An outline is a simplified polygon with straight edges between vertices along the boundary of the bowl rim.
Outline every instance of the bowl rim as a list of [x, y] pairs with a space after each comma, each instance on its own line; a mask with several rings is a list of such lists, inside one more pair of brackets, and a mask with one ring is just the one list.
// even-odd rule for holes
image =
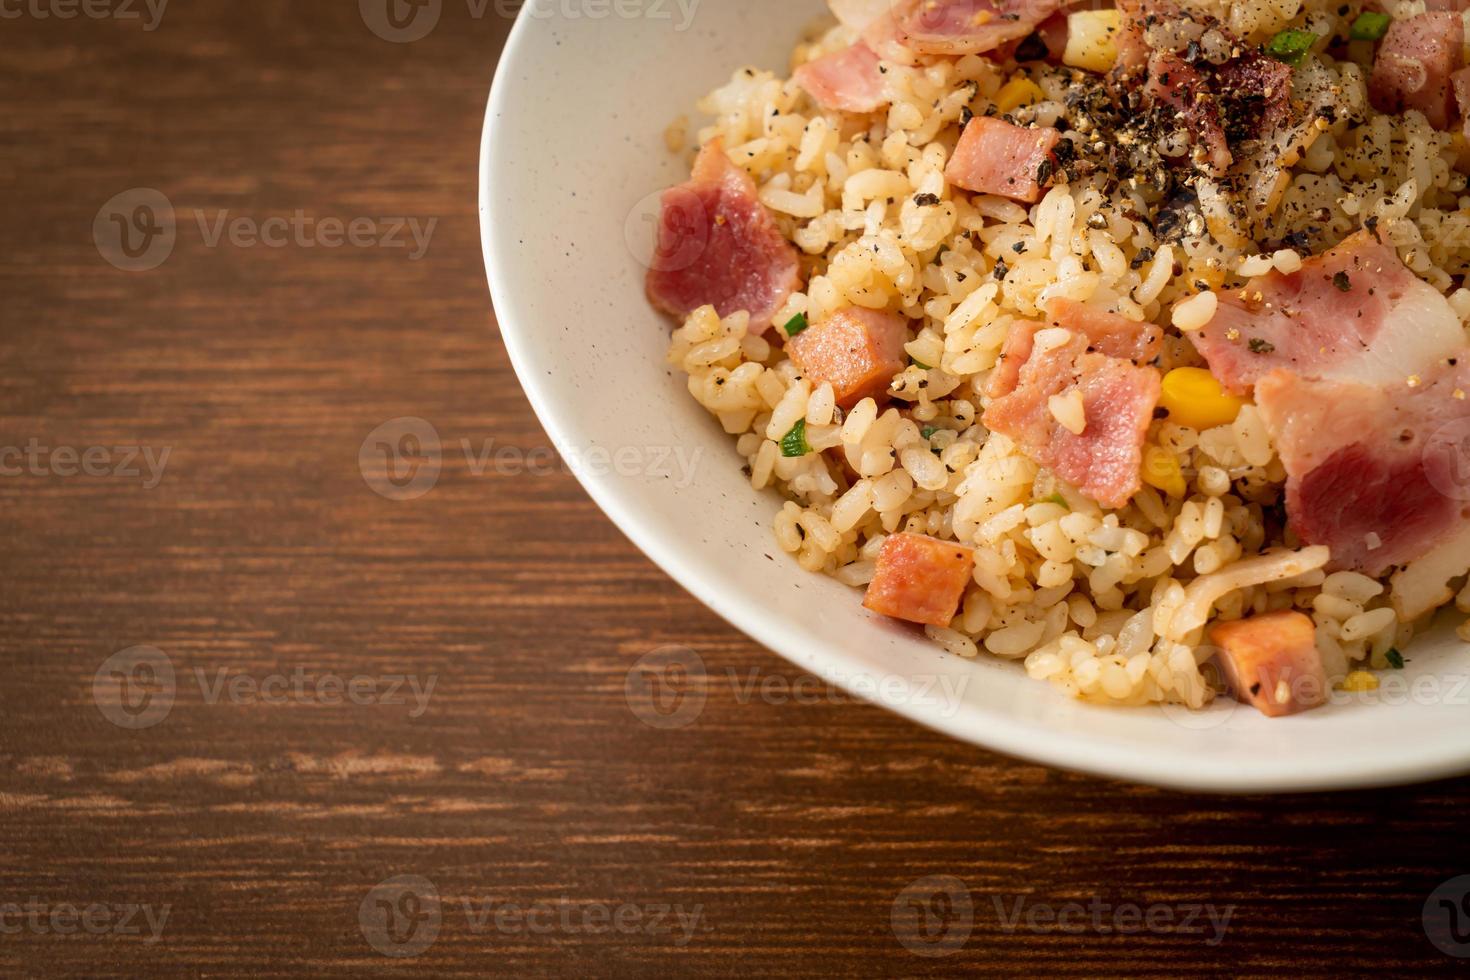
[[[979, 748], [1048, 767], [1176, 790], [1220, 794], [1248, 794], [1343, 791], [1423, 782], [1470, 773], [1470, 754], [1452, 743], [1430, 747], [1413, 757], [1354, 758], [1349, 751], [1329, 765], [1307, 771], [1280, 765], [1244, 766], [1232, 758], [1192, 758], [1186, 767], [1168, 753], [1120, 752], [1117, 743], [1090, 743], [1075, 734], [1057, 732], [1036, 721], [975, 705], [942, 718], [926, 713], [907, 685], [865, 688], [851, 684], [853, 675], [836, 669], [829, 656], [797, 657], [792, 636], [773, 618], [735, 596], [710, 587], [688, 559], [624, 508], [613, 491], [610, 476], [572, 467], [574, 475], [599, 508], [632, 543], [674, 581], [737, 630], [789, 662], [859, 699], [894, 712], [920, 725]], [[477, 179], [482, 252], [497, 325], [515, 373], [532, 408], [559, 454], [576, 445], [569, 423], [530, 366], [531, 353], [518, 328], [516, 293], [502, 257], [516, 238], [500, 219], [504, 199], [489, 192], [496, 163], [496, 122], [514, 97], [510, 76], [520, 67], [518, 55], [537, 26], [524, 6], [511, 29], [492, 80], [482, 131]]]

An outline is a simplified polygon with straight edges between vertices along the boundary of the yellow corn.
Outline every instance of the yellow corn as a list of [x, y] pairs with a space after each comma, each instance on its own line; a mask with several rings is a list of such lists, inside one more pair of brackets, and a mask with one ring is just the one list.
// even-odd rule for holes
[[1163, 377], [1160, 404], [1168, 410], [1172, 422], [1201, 431], [1234, 422], [1246, 400], [1227, 393], [1210, 372], [1202, 368], [1186, 367], [1172, 370]]
[[1065, 65], [1099, 73], [1110, 71], [1117, 59], [1116, 37], [1121, 28], [1121, 13], [1118, 9], [1077, 11], [1068, 14], [1068, 37], [1062, 61]]
[[1023, 105], [1030, 105], [1043, 99], [1045, 94], [1034, 82], [1023, 76], [1018, 76], [1005, 84], [995, 95], [993, 102], [999, 112], [1007, 113]]
[[1345, 677], [1341, 685], [1342, 690], [1353, 692], [1364, 692], [1376, 690], [1380, 685], [1379, 679], [1374, 675], [1366, 671], [1358, 670], [1350, 673]]
[[1177, 457], [1167, 449], [1156, 445], [1147, 446], [1144, 458], [1142, 472], [1143, 481], [1175, 498], [1183, 498], [1187, 491], [1187, 486]]

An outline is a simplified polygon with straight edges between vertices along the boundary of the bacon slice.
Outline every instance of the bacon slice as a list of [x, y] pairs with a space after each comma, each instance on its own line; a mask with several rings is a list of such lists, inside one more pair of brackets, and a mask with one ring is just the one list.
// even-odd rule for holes
[[787, 341], [786, 352], [793, 362], [814, 384], [831, 383], [838, 405], [846, 410], [866, 397], [883, 398], [893, 377], [908, 366], [904, 347], [907, 337], [907, 321], [900, 315], [849, 306]]
[[796, 69], [792, 77], [825, 109], [858, 113], [873, 112], [890, 102], [878, 56], [865, 44], [859, 42], [844, 50], [823, 56]]
[[1061, 137], [1053, 128], [1029, 129], [992, 117], [976, 117], [967, 125], [945, 170], [945, 177], [950, 184], [972, 191], [999, 195], [1032, 204], [1041, 198], [1043, 165], [1050, 166], [1052, 162], [1051, 152]]
[[915, 623], [948, 627], [952, 621], [974, 568], [973, 549], [926, 536], [904, 532], [891, 535], [885, 540], [876, 563], [875, 575], [869, 585], [863, 604], [866, 608], [887, 616]]
[[1349, 568], [1377, 577], [1390, 567], [1424, 557], [1446, 536], [1458, 531], [1470, 513], [1470, 354], [1410, 386], [1402, 379], [1395, 385], [1377, 385], [1345, 380], [1306, 380], [1287, 372], [1273, 373], [1256, 384], [1256, 398], [1288, 474], [1287, 505], [1292, 527], [1305, 542], [1330, 546], [1334, 568]]
[[1316, 707], [1327, 701], [1328, 685], [1320, 655], [1315, 644], [1315, 626], [1310, 618], [1296, 611], [1282, 611], [1218, 625], [1211, 630], [1211, 639], [1220, 647], [1216, 659], [1234, 696], [1270, 717], [1286, 716]]
[[1024, 39], [1060, 8], [1060, 0], [900, 0], [894, 14], [901, 43], [913, 51], [925, 54], [954, 56], [989, 52], [1007, 43]]
[[1464, 25], [1460, 14], [1445, 9], [1393, 21], [1379, 46], [1369, 84], [1370, 103], [1381, 112], [1400, 113], [1411, 108], [1422, 112], [1430, 124], [1438, 129], [1445, 129], [1455, 117], [1455, 103], [1451, 87], [1451, 76], [1463, 66]]
[[713, 305], [722, 317], [744, 309], [750, 313], [753, 330], [763, 332], [770, 324], [771, 318], [800, 284], [799, 261], [795, 248], [784, 238], [772, 217], [758, 199], [754, 181], [725, 155], [722, 140], [714, 139], [699, 152], [690, 181], [664, 192], [656, 248], [646, 280], [647, 295], [656, 307], [681, 318], [703, 305]]
[[1083, 332], [1088, 339], [1092, 348], [1111, 357], [1128, 360], [1137, 365], [1147, 364], [1159, 355], [1162, 346], [1163, 330], [1154, 324], [1130, 320], [1118, 314], [1066, 298], [1053, 298], [1045, 306], [1050, 325]]
[[[983, 416], [984, 425], [1015, 440], [1026, 454], [1107, 508], [1123, 508], [1141, 486], [1142, 449], [1162, 385], [1159, 372], [1134, 362], [1153, 358], [1162, 339], [1159, 328], [1072, 304], [1054, 302], [1047, 309], [1054, 322], [1068, 329], [1071, 336], [1059, 345], [1038, 350], [1037, 335], [1043, 328], [1036, 324], [1017, 324], [1008, 336], [1002, 359], [989, 380], [987, 394], [991, 400]], [[1067, 429], [1051, 414], [1050, 398], [1080, 392], [1086, 424], [1080, 434]]]
[[1144, 95], [1156, 105], [1167, 106], [1173, 109], [1179, 122], [1194, 135], [1198, 145], [1204, 149], [1204, 168], [1214, 176], [1223, 176], [1234, 161], [1222, 123], [1219, 106], [1209, 91], [1203, 77], [1188, 64], [1172, 53], [1154, 52], [1148, 60], [1148, 78], [1144, 87]]
[[1220, 293], [1218, 311], [1210, 323], [1191, 337], [1218, 380], [1235, 394], [1244, 393], [1272, 370], [1286, 370], [1307, 377], [1330, 377], [1379, 384], [1402, 385], [1411, 374], [1424, 374], [1465, 345], [1465, 335], [1457, 315], [1438, 291], [1420, 279], [1401, 262], [1395, 250], [1362, 231], [1325, 253], [1306, 260], [1300, 270], [1287, 276], [1274, 271], [1250, 281], [1242, 290]]

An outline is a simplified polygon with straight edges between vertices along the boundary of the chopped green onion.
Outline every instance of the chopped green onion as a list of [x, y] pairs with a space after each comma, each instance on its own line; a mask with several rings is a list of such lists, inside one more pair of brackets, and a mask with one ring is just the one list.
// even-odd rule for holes
[[806, 439], [806, 420], [803, 418], [798, 420], [788, 433], [783, 437], [780, 444], [782, 455], [789, 458], [801, 457], [814, 452]]
[[931, 370], [932, 367], [910, 356], [910, 360], [912, 365], [924, 370]]
[[1265, 53], [1275, 59], [1294, 66], [1299, 64], [1318, 38], [1313, 32], [1299, 30], [1286, 30], [1275, 35], [1265, 44]]
[[783, 329], [788, 337], [793, 337], [807, 329], [809, 325], [807, 317], [804, 313], [798, 313], [785, 324]]
[[1392, 19], [1389, 15], [1377, 12], [1363, 12], [1355, 19], [1350, 28], [1350, 39], [1360, 41], [1377, 41], [1385, 36]]
[[938, 429], [936, 426], [924, 426], [921, 430], [921, 435], [926, 441], [929, 440]]
[[1405, 662], [1400, 651], [1396, 648], [1390, 648], [1385, 655], [1387, 661], [1392, 668], [1397, 669], [1403, 669]]
[[1051, 495], [1036, 502], [1039, 503], [1052, 503], [1062, 506], [1070, 512], [1071, 508], [1066, 499], [1062, 494], [1058, 492]]

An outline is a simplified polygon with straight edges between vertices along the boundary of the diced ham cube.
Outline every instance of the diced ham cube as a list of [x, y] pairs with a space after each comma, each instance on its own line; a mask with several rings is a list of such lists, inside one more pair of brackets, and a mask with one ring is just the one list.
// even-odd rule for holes
[[1027, 203], [1035, 203], [1042, 195], [1043, 164], [1052, 164], [1051, 152], [1061, 137], [1054, 128], [1029, 129], [992, 117], [976, 117], [967, 125], [945, 170], [945, 176], [950, 184], [975, 192], [999, 195]]
[[890, 102], [878, 56], [865, 44], [859, 42], [849, 48], [823, 56], [796, 69], [792, 77], [824, 109], [869, 114]]
[[1464, 24], [1459, 13], [1441, 10], [1394, 20], [1380, 43], [1369, 82], [1369, 94], [1372, 105], [1381, 112], [1398, 113], [1411, 109], [1422, 112], [1430, 124], [1438, 129], [1446, 129], [1456, 114], [1450, 79], [1463, 65]]
[[1281, 611], [1214, 626], [1210, 636], [1219, 649], [1216, 659], [1235, 697], [1270, 717], [1291, 715], [1326, 703], [1328, 683], [1315, 640], [1315, 628], [1311, 619], [1296, 611]]
[[758, 200], [755, 182], [726, 156], [721, 139], [714, 139], [699, 152], [690, 181], [663, 194], [656, 249], [645, 283], [652, 304], [680, 318], [703, 306], [712, 305], [723, 318], [743, 309], [750, 314], [752, 331], [759, 334], [771, 325], [771, 318], [800, 284], [800, 264], [795, 248], [785, 239], [768, 210]]
[[886, 616], [915, 623], [949, 627], [974, 569], [973, 549], [927, 536], [904, 532], [891, 535], [885, 540], [876, 563], [875, 575], [870, 583], [863, 603], [866, 608]]
[[907, 322], [901, 315], [849, 306], [787, 340], [786, 351], [792, 361], [813, 384], [831, 383], [838, 405], [847, 410], [865, 397], [884, 398], [893, 377], [905, 369], [908, 360], [903, 346], [907, 340]]

